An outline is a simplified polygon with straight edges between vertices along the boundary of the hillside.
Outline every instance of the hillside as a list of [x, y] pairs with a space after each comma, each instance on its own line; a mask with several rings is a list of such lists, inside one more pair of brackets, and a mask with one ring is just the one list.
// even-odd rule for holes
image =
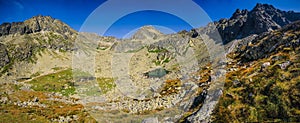
[[300, 13], [290, 11], [286, 12], [275, 8], [271, 5], [263, 4], [258, 4], [250, 11], [237, 9], [230, 19], [222, 19], [218, 22], [210, 23], [206, 26], [167, 35], [162, 33], [151, 26], [141, 27], [130, 39], [119, 39], [112, 37], [101, 36], [91, 33], [77, 32], [65, 23], [49, 16], [35, 16], [23, 22], [4, 23], [0, 25], [0, 122], [122, 122], [300, 122], [299, 94], [300, 84], [299, 57]]
[[258, 36], [247, 44], [240, 47], [235, 51], [227, 55], [234, 60], [228, 63], [228, 71], [224, 91], [218, 107], [216, 109], [214, 115], [214, 121], [219, 122], [244, 122], [242, 121], [251, 122], [299, 122], [300, 118], [299, 96], [300, 74], [299, 68], [300, 62], [299, 50], [300, 48], [299, 36], [300, 32], [300, 21], [297, 21], [282, 28], [274, 31], [262, 34]]

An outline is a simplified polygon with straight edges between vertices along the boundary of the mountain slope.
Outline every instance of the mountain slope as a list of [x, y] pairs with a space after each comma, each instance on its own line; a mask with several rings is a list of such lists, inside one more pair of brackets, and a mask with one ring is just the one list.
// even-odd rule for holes
[[218, 106], [215, 110], [213, 121], [217, 122], [274, 122], [300, 122], [300, 109], [299, 104], [300, 98], [299, 94], [300, 90], [300, 70], [299, 72], [300, 64], [300, 42], [299, 44], [300, 36], [300, 21], [296, 21], [280, 29], [259, 35], [258, 37], [250, 42], [246, 45], [239, 47], [237, 51], [232, 52], [228, 56], [234, 59], [228, 65], [228, 71], [224, 91]]
[[[168, 35], [164, 35], [151, 26], [142, 27], [129, 39], [117, 39], [113, 37], [103, 37], [96, 34], [76, 32], [66, 24], [48, 16], [36, 16], [23, 22], [13, 23], [5, 23], [0, 26], [0, 110], [0, 121], [9, 122], [25, 122], [35, 120], [39, 122], [96, 122], [140, 122], [150, 120], [154, 122], [237, 122], [290, 121], [299, 122], [299, 80], [299, 34], [300, 22], [291, 23], [299, 19], [299, 13], [281, 11], [268, 4], [257, 4], [253, 10], [237, 10], [230, 19], [224, 19], [200, 28]], [[224, 91], [214, 91], [216, 84], [221, 84], [216, 78], [226, 73], [224, 69], [227, 63], [228, 71]], [[214, 98], [222, 94], [222, 98], [210, 118], [211, 110], [202, 107], [205, 101], [209, 100], [208, 107], [218, 102]], [[221, 37], [226, 44], [228, 60], [217, 55], [224, 53]], [[76, 66], [83, 67], [79, 71]], [[221, 36], [216, 31], [220, 31]], [[88, 70], [93, 70], [89, 74]]]

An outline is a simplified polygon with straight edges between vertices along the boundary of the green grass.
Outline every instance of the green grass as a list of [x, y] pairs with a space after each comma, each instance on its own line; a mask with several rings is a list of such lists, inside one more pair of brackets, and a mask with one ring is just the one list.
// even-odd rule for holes
[[114, 78], [97, 78], [97, 81], [99, 86], [101, 90], [101, 93], [104, 94], [116, 87], [115, 80]]
[[[32, 89], [36, 91], [49, 92], [58, 92], [64, 95], [64, 96], [68, 96], [74, 94], [75, 94], [75, 90], [73, 76], [73, 72], [72, 69], [68, 69], [59, 72], [46, 75], [36, 78], [29, 82], [31, 85], [32, 83]], [[74, 72], [75, 75], [82, 76], [87, 75], [87, 73], [76, 71], [78, 72]]]
[[56, 67], [52, 68], [53, 70], [57, 71], [63, 69], [62, 67]]

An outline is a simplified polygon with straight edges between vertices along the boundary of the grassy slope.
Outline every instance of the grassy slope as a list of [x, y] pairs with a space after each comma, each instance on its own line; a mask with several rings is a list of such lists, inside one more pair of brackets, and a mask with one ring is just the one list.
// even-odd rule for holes
[[[278, 46], [282, 49], [268, 54], [268, 56], [245, 64], [245, 66], [238, 66], [236, 71], [232, 71], [227, 73], [226, 81], [223, 95], [215, 111], [213, 120], [216, 122], [275, 122], [300, 122], [300, 94], [299, 96], [300, 89], [300, 47], [284, 46]], [[295, 34], [299, 35], [299, 31], [288, 31], [287, 39]], [[288, 62], [289, 61], [292, 63], [285, 69], [281, 69], [280, 64]], [[271, 64], [265, 68], [261, 68], [262, 64], [268, 62]], [[237, 63], [239, 58], [235, 58]], [[232, 67], [230, 64], [228, 67]]]

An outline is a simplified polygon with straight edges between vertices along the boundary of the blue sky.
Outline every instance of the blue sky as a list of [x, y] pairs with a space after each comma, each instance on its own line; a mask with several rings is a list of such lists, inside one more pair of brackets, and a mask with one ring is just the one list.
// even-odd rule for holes
[[[79, 30], [81, 26], [89, 15], [99, 6], [105, 2], [105, 0], [37, 0], [0, 0], [0, 23], [6, 22], [10, 22], [23, 21], [32, 17], [36, 15], [48, 15], [60, 20], [66, 23], [76, 30]], [[192, 28], [188, 23], [177, 17], [163, 12], [155, 11], [142, 11], [127, 15], [115, 22], [108, 30], [104, 35], [110, 35], [114, 36], [121, 37], [133, 30], [144, 25], [155, 25], [164, 26], [176, 31], [184, 30], [188, 30]], [[237, 8], [242, 9], [246, 9], [250, 10], [258, 3], [267, 3], [272, 5], [282, 10], [291, 10], [300, 12], [300, 0], [194, 0], [208, 15], [213, 21], [219, 20], [221, 18], [229, 18]], [[181, 7], [175, 7], [174, 9], [179, 9], [180, 11]], [[89, 32], [89, 28], [83, 30]], [[138, 0], [142, 2], [138, 4], [143, 4], [142, 0]], [[112, 10], [115, 9], [120, 9], [118, 8], [111, 8]], [[163, 2], [161, 5], [164, 6]], [[122, 0], [123, 3], [125, 0]], [[197, 16], [196, 14], [193, 16]]]

